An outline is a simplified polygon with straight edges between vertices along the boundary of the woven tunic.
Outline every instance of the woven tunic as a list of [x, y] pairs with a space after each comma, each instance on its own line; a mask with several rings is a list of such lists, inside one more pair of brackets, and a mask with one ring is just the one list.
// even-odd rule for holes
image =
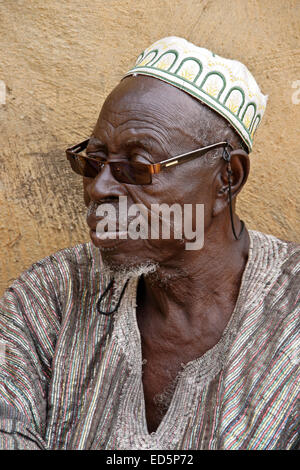
[[[136, 298], [139, 270], [131, 274], [117, 312], [111, 316], [99, 314], [96, 303], [110, 282], [109, 275], [102, 268], [99, 250], [90, 242], [62, 250], [35, 263], [6, 290], [0, 302], [0, 449], [290, 449], [299, 447], [299, 269], [299, 246], [255, 231], [249, 231], [250, 241], [249, 256], [244, 272], [235, 308], [219, 342], [202, 356], [184, 365], [179, 375], [170, 405], [156, 432], [148, 434], [142, 380], [143, 361], [140, 335], [136, 319]], [[100, 309], [110, 309], [118, 300], [128, 278], [119, 275]]]

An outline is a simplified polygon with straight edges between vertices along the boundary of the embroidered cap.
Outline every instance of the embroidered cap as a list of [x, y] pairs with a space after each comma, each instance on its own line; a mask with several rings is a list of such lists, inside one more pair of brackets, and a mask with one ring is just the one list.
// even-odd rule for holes
[[238, 61], [224, 58], [219, 56], [204, 48], [198, 47], [182, 38], [176, 37], [167, 37], [156, 42], [139, 55], [135, 65], [125, 76], [140, 74], [154, 77], [169, 83], [185, 91], [223, 116], [233, 127], [238, 133], [251, 151], [253, 143], [253, 137], [265, 111], [268, 96], [262, 94], [258, 85], [247, 67]]

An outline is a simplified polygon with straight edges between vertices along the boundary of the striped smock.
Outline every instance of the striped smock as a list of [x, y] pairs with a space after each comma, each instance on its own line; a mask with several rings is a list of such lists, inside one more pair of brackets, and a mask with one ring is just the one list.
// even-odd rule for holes
[[142, 380], [143, 361], [140, 335], [136, 319], [136, 293], [140, 272], [131, 275], [129, 279], [119, 276], [101, 309], [109, 309], [127, 281], [126, 289], [116, 313], [110, 316], [99, 314], [96, 303], [109, 284], [110, 278], [101, 268], [100, 251], [90, 242], [64, 249], [35, 263], [6, 290], [0, 302], [0, 449], [290, 449], [299, 447], [299, 246], [251, 230], [249, 256], [243, 275], [236, 306], [219, 342], [202, 356], [186, 364], [180, 373], [170, 405], [156, 432], [148, 434]]

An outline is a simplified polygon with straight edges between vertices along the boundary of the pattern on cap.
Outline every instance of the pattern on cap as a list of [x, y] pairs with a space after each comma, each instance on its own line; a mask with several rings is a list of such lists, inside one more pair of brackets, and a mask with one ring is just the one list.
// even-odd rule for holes
[[253, 143], [253, 137], [265, 111], [268, 96], [262, 94], [258, 85], [247, 67], [238, 61], [224, 58], [219, 56], [204, 48], [198, 47], [182, 38], [174, 37], [167, 37], [156, 42], [140, 54], [134, 67], [124, 75], [142, 74], [155, 77], [171, 84], [181, 89], [207, 105], [223, 116], [236, 130], [251, 151]]

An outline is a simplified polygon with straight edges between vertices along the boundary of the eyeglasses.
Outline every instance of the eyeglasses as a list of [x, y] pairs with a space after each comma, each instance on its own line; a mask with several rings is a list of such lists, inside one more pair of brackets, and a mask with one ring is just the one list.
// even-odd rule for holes
[[89, 139], [88, 139], [66, 150], [66, 155], [74, 172], [85, 177], [94, 178], [101, 172], [105, 165], [110, 165], [111, 173], [118, 182], [137, 185], [148, 185], [152, 183], [152, 175], [160, 173], [162, 169], [176, 166], [204, 155], [208, 151], [223, 147], [224, 151], [228, 147], [232, 148], [228, 142], [220, 142], [186, 153], [152, 164], [122, 160], [106, 160], [92, 155], [88, 155], [81, 153], [88, 147]]

